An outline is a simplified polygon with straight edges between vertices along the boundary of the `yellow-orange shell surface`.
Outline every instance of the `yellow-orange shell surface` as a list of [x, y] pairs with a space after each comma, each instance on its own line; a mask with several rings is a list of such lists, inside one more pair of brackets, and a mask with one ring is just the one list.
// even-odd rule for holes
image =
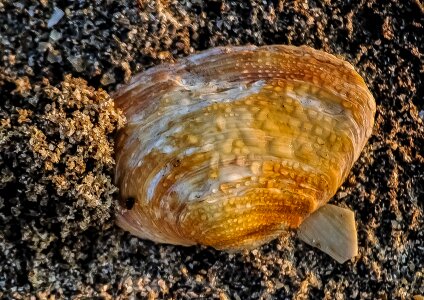
[[185, 245], [201, 244], [229, 250], [255, 247], [274, 238], [288, 229], [298, 227], [305, 218], [331, 198], [344, 180], [371, 133], [375, 114], [375, 102], [363, 80], [350, 64], [329, 54], [306, 47], [298, 47], [277, 45], [260, 47], [228, 47], [211, 49], [167, 65], [159, 66], [137, 75], [129, 84], [118, 91], [115, 100], [127, 117], [128, 124], [119, 134], [116, 145], [116, 182], [120, 190], [121, 208], [117, 217], [117, 224], [137, 236], [158, 242]]

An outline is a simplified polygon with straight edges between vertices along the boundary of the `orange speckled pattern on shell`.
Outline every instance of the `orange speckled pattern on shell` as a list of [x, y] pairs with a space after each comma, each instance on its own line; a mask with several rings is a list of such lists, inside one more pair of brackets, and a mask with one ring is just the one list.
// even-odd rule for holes
[[174, 64], [159, 66], [137, 75], [130, 84], [120, 89], [115, 96], [116, 103], [125, 113], [128, 123], [117, 138], [116, 179], [123, 204], [129, 198], [136, 199], [133, 207], [122, 207], [118, 215], [118, 225], [138, 236], [159, 242], [185, 245], [202, 244], [229, 250], [255, 247], [274, 238], [288, 229], [298, 227], [304, 219], [333, 196], [355, 162], [371, 133], [375, 114], [375, 102], [364, 82], [350, 64], [329, 54], [309, 48], [277, 45], [258, 47], [253, 46], [216, 48], [187, 57]]

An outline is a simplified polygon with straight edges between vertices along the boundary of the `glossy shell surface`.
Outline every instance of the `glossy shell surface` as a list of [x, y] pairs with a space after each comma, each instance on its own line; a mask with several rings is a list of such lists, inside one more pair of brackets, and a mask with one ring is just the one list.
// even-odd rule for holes
[[249, 46], [216, 48], [190, 56], [175, 63], [155, 67], [134, 77], [130, 84], [121, 88], [115, 96], [116, 103], [125, 113], [128, 124], [119, 134], [116, 145], [116, 183], [120, 189], [121, 207], [117, 217], [117, 224], [137, 236], [159, 242], [183, 245], [201, 244], [231, 250], [255, 247], [272, 239], [291, 228], [296, 228], [314, 211], [323, 205], [334, 195], [358, 157], [372, 131], [375, 112], [375, 102], [363, 80], [350, 64], [329, 54], [306, 47], [298, 47], [277, 45], [260, 47]]

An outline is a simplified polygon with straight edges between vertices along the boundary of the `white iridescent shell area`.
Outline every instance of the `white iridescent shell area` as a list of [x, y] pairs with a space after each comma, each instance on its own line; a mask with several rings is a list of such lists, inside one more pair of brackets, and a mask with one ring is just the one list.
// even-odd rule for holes
[[[238, 249], [255, 247], [274, 238], [289, 228], [296, 228], [312, 212], [326, 203], [335, 193], [344, 180], [371, 133], [374, 121], [375, 102], [363, 80], [348, 63], [329, 54], [306, 47], [279, 46], [249, 47], [215, 48], [183, 59], [176, 63], [153, 68], [136, 76], [129, 85], [121, 88], [115, 97], [116, 103], [125, 113], [128, 123], [118, 135], [116, 149], [116, 182], [120, 190], [121, 208], [117, 217], [117, 224], [137, 236], [159, 242], [183, 245], [205, 244], [220, 249]], [[126, 207], [129, 198], [132, 205]]]

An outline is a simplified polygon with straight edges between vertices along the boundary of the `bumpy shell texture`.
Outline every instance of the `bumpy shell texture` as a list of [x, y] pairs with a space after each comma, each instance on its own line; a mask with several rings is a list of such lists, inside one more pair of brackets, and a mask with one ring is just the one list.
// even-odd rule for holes
[[255, 247], [272, 239], [291, 228], [297, 228], [305, 218], [328, 201], [337, 191], [360, 153], [372, 131], [375, 112], [375, 102], [365, 83], [350, 64], [329, 54], [306, 47], [298, 47], [277, 45], [260, 47], [249, 46], [216, 48], [187, 57], [174, 64], [159, 66], [137, 75], [130, 84], [120, 89], [115, 96], [116, 103], [125, 113], [129, 124], [117, 136], [116, 182], [120, 189], [121, 207], [117, 217], [117, 224], [137, 236], [158, 242], [185, 245], [204, 244], [220, 249], [234, 250]]

